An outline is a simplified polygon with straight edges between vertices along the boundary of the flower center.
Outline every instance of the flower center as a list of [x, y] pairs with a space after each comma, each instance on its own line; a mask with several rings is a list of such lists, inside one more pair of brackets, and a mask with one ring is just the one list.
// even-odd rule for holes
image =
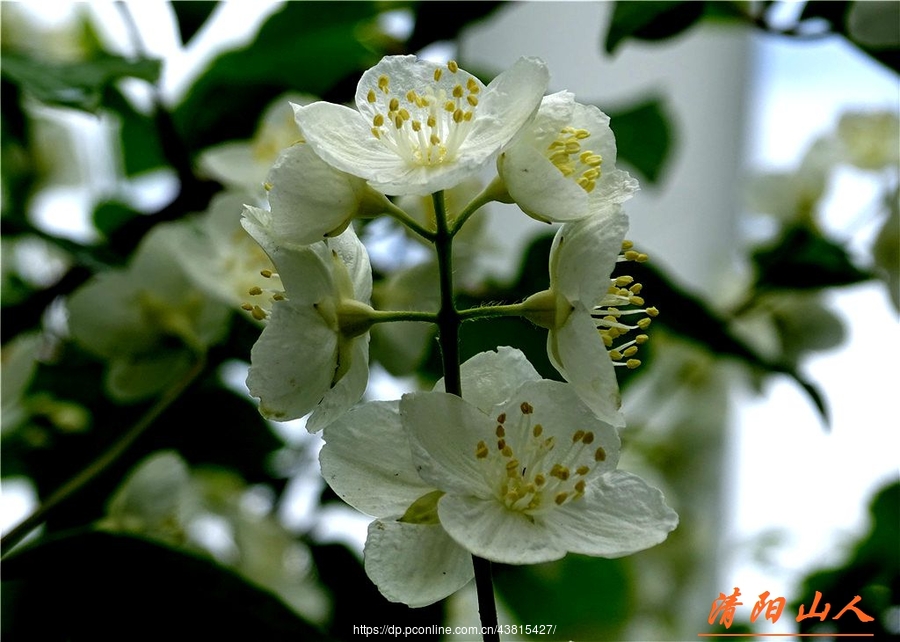
[[402, 94], [392, 93], [390, 76], [384, 74], [378, 78], [378, 89], [370, 89], [366, 98], [373, 111], [371, 132], [373, 136], [411, 165], [435, 165], [456, 160], [459, 148], [472, 128], [478, 104], [478, 96], [484, 85], [470, 74], [460, 69], [453, 60], [445, 66], [434, 68], [433, 85], [408, 89]]
[[548, 147], [545, 153], [548, 158], [564, 176], [570, 177], [588, 193], [592, 192], [601, 174], [602, 157], [590, 150], [583, 150], [580, 141], [587, 139], [592, 134], [587, 130], [567, 126], [562, 129], [555, 139]]
[[[648, 340], [649, 336], [641, 332], [648, 328], [653, 317], [657, 316], [659, 312], [656, 307], [643, 307], [645, 303], [643, 297], [639, 296], [643, 286], [631, 276], [624, 275], [610, 279], [610, 287], [607, 294], [592, 310], [592, 316], [614, 365], [634, 369], [641, 365], [641, 360], [634, 358], [639, 346]], [[648, 260], [648, 255], [632, 250], [633, 244], [626, 240], [623, 244], [623, 252], [619, 257], [618, 261], [644, 262]], [[622, 318], [636, 315], [645, 315], [633, 324], [626, 324]], [[632, 340], [625, 336], [635, 331], [639, 331]]]
[[494, 438], [479, 441], [475, 450], [475, 457], [483, 463], [483, 474], [498, 500], [510, 509], [532, 515], [579, 499], [584, 495], [586, 480], [598, 463], [606, 460], [606, 450], [601, 446], [594, 445], [595, 435], [591, 431], [575, 430], [567, 443], [559, 444], [554, 437], [543, 437], [543, 426], [533, 421], [534, 408], [529, 402], [522, 401], [518, 418], [510, 418], [504, 413], [498, 416]]

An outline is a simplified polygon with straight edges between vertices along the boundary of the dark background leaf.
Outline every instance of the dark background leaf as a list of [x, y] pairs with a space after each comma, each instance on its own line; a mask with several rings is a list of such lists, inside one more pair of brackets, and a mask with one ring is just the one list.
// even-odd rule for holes
[[73, 641], [174, 640], [205, 639], [286, 641], [327, 639], [272, 595], [210, 560], [138, 538], [99, 532], [89, 532], [53, 539], [17, 553], [3, 561], [3, 637], [9, 640]]
[[693, 26], [703, 15], [705, 2], [695, 1], [654, 1], [640, 2], [616, 2], [613, 11], [604, 46], [605, 51], [611, 55], [627, 37], [645, 40], [660, 40], [675, 36]]
[[659, 98], [651, 98], [631, 106], [618, 110], [606, 111], [611, 118], [610, 125], [616, 137], [618, 159], [629, 164], [649, 183], [657, 183], [664, 175], [668, 165], [675, 138], [671, 119], [667, 114], [664, 100]]
[[219, 5], [218, 1], [196, 0], [178, 0], [170, 3], [177, 20], [181, 41], [185, 46], [202, 27]]

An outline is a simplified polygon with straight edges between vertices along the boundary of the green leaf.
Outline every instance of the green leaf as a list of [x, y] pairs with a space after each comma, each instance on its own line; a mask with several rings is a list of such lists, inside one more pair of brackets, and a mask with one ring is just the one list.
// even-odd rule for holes
[[291, 90], [322, 96], [345, 78], [373, 64], [379, 55], [359, 40], [361, 24], [377, 15], [374, 2], [289, 2], [263, 24], [255, 40], [249, 46], [219, 55], [197, 80], [174, 113], [174, 119], [189, 148], [194, 150], [233, 138], [248, 138], [251, 134], [258, 114], [279, 94]]
[[627, 560], [595, 558], [570, 554], [557, 562], [521, 567], [496, 567], [495, 584], [502, 599], [521, 623], [549, 623], [557, 625], [549, 639], [557, 640], [610, 640], [623, 639], [624, 627], [628, 622], [633, 606], [633, 587], [629, 576]]
[[729, 330], [727, 320], [716, 313], [701, 298], [678, 285], [656, 268], [647, 263], [628, 263], [626, 268], [620, 268], [643, 284], [642, 294], [647, 302], [660, 309], [660, 315], [652, 323], [662, 325], [677, 334], [709, 350], [712, 354], [736, 358], [752, 368], [768, 374], [785, 374], [792, 378], [807, 393], [827, 425], [829, 421], [828, 411], [823, 397], [816, 387], [802, 376], [792, 363], [768, 360]]
[[756, 273], [756, 290], [785, 289], [812, 289], [855, 284], [874, 278], [872, 274], [855, 266], [844, 248], [802, 226], [795, 226], [785, 230], [781, 238], [771, 245], [753, 253], [752, 258]]
[[133, 218], [140, 214], [125, 204], [115, 201], [105, 201], [98, 204], [93, 213], [93, 223], [96, 229], [102, 234], [107, 237]]
[[107, 55], [83, 62], [55, 63], [39, 61], [18, 54], [3, 54], [2, 76], [19, 85], [38, 100], [47, 104], [74, 108], [94, 113], [101, 105], [105, 90], [114, 82], [123, 78], [137, 78], [152, 82], [157, 81], [161, 67], [160, 61], [151, 59], [128, 60], [118, 56]]
[[154, 119], [137, 111], [115, 88], [108, 88], [103, 101], [103, 106], [110, 110], [120, 123], [120, 134], [125, 174], [130, 176], [168, 165], [160, 141], [160, 137]]
[[618, 111], [607, 112], [611, 119], [610, 125], [615, 134], [619, 160], [627, 162], [648, 182], [657, 183], [665, 172], [672, 150], [675, 136], [672, 130], [671, 120], [667, 115], [664, 100], [657, 98], [653, 98]]
[[18, 552], [3, 561], [3, 634], [10, 639], [49, 640], [136, 640], [207, 639], [287, 641], [324, 639], [323, 635], [268, 592], [253, 585], [214, 561], [134, 537], [97, 532], [63, 535]]
[[507, 3], [494, 1], [468, 2], [434, 1], [421, 1], [416, 4], [414, 29], [407, 43], [407, 50], [412, 51], [417, 51], [436, 41], [455, 39], [465, 27], [484, 19]]
[[614, 52], [622, 42], [628, 38], [636, 38], [644, 40], [659, 40], [674, 36], [693, 26], [703, 16], [705, 3], [694, 1], [668, 1], [624, 2], [616, 2], [605, 41], [605, 51], [610, 54]]
[[191, 39], [202, 27], [217, 7], [220, 2], [203, 0], [180, 0], [169, 2], [176, 16], [182, 45], [187, 45]]

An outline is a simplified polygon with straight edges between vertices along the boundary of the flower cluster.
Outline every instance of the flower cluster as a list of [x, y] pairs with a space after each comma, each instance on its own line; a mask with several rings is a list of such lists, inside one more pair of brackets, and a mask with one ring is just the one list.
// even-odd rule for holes
[[[297, 140], [277, 157], [264, 182], [269, 208], [246, 204], [242, 224], [269, 257], [273, 267], [260, 272], [274, 287], [252, 286], [248, 292], [268, 304], [244, 306], [265, 326], [252, 351], [248, 385], [265, 416], [280, 421], [306, 416], [309, 431], [325, 430], [320, 460], [325, 479], [346, 502], [373, 517], [365, 552], [367, 573], [387, 598], [420, 607], [448, 596], [473, 577], [471, 555], [512, 565], [557, 560], [568, 552], [607, 557], [627, 555], [662, 542], [678, 521], [660, 493], [638, 477], [617, 470], [622, 418], [614, 366], [639, 366], [635, 354], [657, 309], [647, 307], [633, 278], [610, 276], [617, 261], [647, 259], [623, 240], [629, 223], [621, 205], [637, 191], [637, 182], [616, 166], [616, 148], [608, 117], [595, 107], [577, 103], [568, 91], [545, 96], [550, 76], [541, 60], [523, 58], [486, 85], [453, 62], [439, 64], [407, 56], [388, 56], [362, 75], [356, 93], [356, 108], [322, 102], [293, 105]], [[560, 224], [550, 255], [550, 287], [516, 304], [458, 310], [453, 300], [453, 240], [480, 207], [492, 201], [514, 203], [532, 219]], [[413, 392], [394, 402], [360, 402], [367, 386], [369, 332], [375, 324], [433, 323], [441, 336], [446, 377], [430, 392]], [[434, 250], [437, 260], [416, 283], [434, 285], [406, 310], [376, 310], [372, 305], [372, 273], [366, 249], [354, 232], [353, 219], [382, 216], [395, 218]], [[507, 347], [479, 354], [460, 365], [451, 355], [459, 322], [503, 315], [519, 315], [548, 330], [547, 354], [565, 382], [543, 380], [520, 351]], [[407, 205], [426, 195], [433, 206], [425, 217]], [[470, 187], [493, 168], [493, 176], [480, 191]]]

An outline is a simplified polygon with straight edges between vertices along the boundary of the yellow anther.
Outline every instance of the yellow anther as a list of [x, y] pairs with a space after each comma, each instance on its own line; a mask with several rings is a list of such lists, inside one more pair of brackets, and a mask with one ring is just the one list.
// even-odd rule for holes
[[578, 495], [584, 494], [585, 490], [586, 484], [585, 480], [580, 480], [574, 484], [574, 489]]
[[507, 446], [505, 439], [501, 438], [497, 440], [497, 449], [502, 452]]
[[527, 415], [533, 413], [534, 409], [528, 402], [522, 402], [520, 405], [520, 409], [523, 414]]
[[469, 94], [466, 99], [469, 104], [473, 107], [477, 106], [478, 104], [478, 99], [475, 95]]
[[254, 286], [249, 289], [249, 294], [254, 296], [262, 294], [262, 289], [258, 286]]
[[578, 153], [581, 149], [580, 144], [576, 141], [570, 141], [566, 143], [564, 148], [567, 153], [572, 154]]
[[463, 121], [464, 117], [464, 113], [461, 109], [456, 109], [453, 114], [453, 118], [452, 116], [454, 122], [459, 123]]
[[455, 60], [450, 60], [447, 64], [447, 68], [448, 68], [450, 72], [455, 74], [458, 70], [459, 69], [458, 65]]
[[622, 250], [628, 250], [632, 248], [633, 246], [633, 242], [630, 242], [632, 241], [625, 239], [627, 240], [623, 240], [622, 245]]
[[[377, 85], [382, 92], [387, 93], [389, 85], [389, 79], [386, 75], [382, 75], [378, 78]], [[373, 100], [369, 102], [374, 102]]]
[[617, 350], [610, 350], [609, 353], [610, 358], [614, 361], [619, 361], [623, 358], [623, 354]]
[[458, 84], [453, 87], [452, 91], [452, 95], [456, 98], [461, 98], [464, 94], [465, 93], [463, 88], [462, 85]]
[[569, 495], [565, 492], [560, 492], [562, 493], [558, 493], [555, 497], [554, 500], [557, 505], [561, 505], [568, 499]]
[[572, 132], [576, 138], [582, 140], [588, 138], [590, 135], [590, 131], [583, 129], [579, 129]]
[[570, 472], [568, 468], [559, 464], [554, 464], [549, 474], [563, 481], [567, 480], [570, 476]]
[[266, 181], [263, 185], [263, 186], [266, 192], [271, 191], [274, 186], [271, 182]]
[[401, 108], [398, 112], [399, 116], [405, 121], [410, 119], [410, 113], [405, 108]]
[[372, 127], [371, 132], [376, 139], [380, 139], [381, 135], [379, 129]]
[[435, 68], [433, 77], [435, 82], [441, 81], [440, 80], [443, 72], [442, 68]]
[[615, 279], [615, 284], [620, 287], [628, 286], [633, 283], [634, 279], [633, 277], [626, 275], [620, 276]]
[[407, 101], [413, 103], [417, 103], [418, 95], [414, 90], [409, 90], [406, 95], [406, 97]]
[[601, 176], [600, 170], [596, 169], [589, 169], [582, 173], [583, 177], [590, 180], [595, 180]]
[[606, 450], [602, 447], [598, 447], [595, 452], [594, 457], [595, 461], [601, 462], [606, 460]]
[[389, 103], [389, 110], [393, 112], [393, 111], [397, 111], [399, 108], [399, 101], [396, 97], [392, 97]]
[[581, 466], [580, 466], [576, 469], [576, 473], [581, 476], [587, 475], [590, 470], [589, 466], [583, 465]]
[[251, 314], [255, 320], [264, 320], [267, 316], [265, 312], [258, 305], [253, 307]]
[[600, 334], [604, 344], [607, 348], [611, 347], [613, 339], [607, 330], [601, 330]]
[[242, 309], [246, 311], [252, 311], [253, 309], [253, 305], [249, 303], [243, 303], [241, 306]]
[[368, 103], [375, 103], [376, 101], [376, 95], [374, 90], [370, 89], [367, 94], [366, 98]]
[[506, 413], [501, 413], [497, 418], [497, 422], [501, 424], [505, 423], [506, 419]]
[[634, 340], [636, 344], [641, 345], [647, 341], [649, 340], [649, 336], [645, 334], [641, 334], [636, 336]]
[[441, 141], [440, 137], [435, 134], [431, 134], [429, 141], [431, 144], [436, 146], [440, 144], [442, 142]]
[[584, 434], [584, 435], [582, 439], [582, 442], [586, 445], [593, 443], [595, 437], [593, 432], [589, 431]]
[[505, 430], [503, 426], [502, 425], [498, 425], [495, 432], [497, 437], [501, 438], [505, 437]]
[[650, 317], [654, 317], [658, 316], [659, 312], [658, 309], [654, 306], [648, 307], [645, 311]]
[[264, 277], [265, 278], [271, 278], [273, 274], [272, 270], [264, 269], [260, 271], [260, 275]]
[[572, 439], [573, 443], [576, 443], [580, 441], [584, 437], [585, 433], [586, 432], [582, 430], [578, 430], [573, 434]]
[[508, 458], [511, 457], [513, 453], [511, 448], [507, 445], [500, 451], [503, 456]]
[[475, 79], [470, 77], [467, 81], [467, 88], [471, 93], [476, 94], [480, 92], [480, 87], [478, 83]]
[[373, 124], [375, 127], [379, 127], [383, 126], [384, 122], [384, 117], [381, 113], [377, 114], [373, 117]]
[[422, 126], [420, 121], [415, 120], [411, 122], [411, 126], [414, 132], [418, 132], [421, 131]]
[[639, 252], [632, 250], [628, 250], [624, 252], [624, 258], [628, 261], [638, 261], [640, 254]]
[[426, 123], [430, 128], [434, 128], [436, 125], [436, 120], [435, 116], [431, 115], [429, 115], [426, 121]]
[[646, 317], [637, 321], [636, 324], [640, 329], [645, 330], [649, 327], [652, 321], [650, 318]]
[[640, 293], [643, 287], [644, 286], [640, 283], [634, 283], [629, 289], [630, 292], [636, 295]]
[[394, 120], [393, 121], [395, 125], [396, 129], [401, 129], [403, 125], [403, 118], [398, 114], [394, 116]]
[[626, 349], [623, 353], [624, 357], [630, 357], [637, 353], [638, 351], [638, 347], [636, 346], [630, 346], [630, 347]]
[[452, 101], [447, 101], [444, 106], [444, 110], [450, 113], [452, 113], [456, 110], [456, 106], [454, 102]]
[[533, 482], [536, 487], [539, 487], [545, 484], [546, 480], [546, 479], [544, 475], [539, 473], [539, 474], [535, 475]]
[[475, 454], [478, 459], [484, 459], [488, 457], [489, 451], [487, 446], [484, 441], [479, 441], [477, 445]]
[[285, 299], [285, 295], [281, 293], [277, 293], [272, 296], [273, 301], [281, 301]]
[[519, 467], [519, 461], [516, 459], [511, 459], [505, 466], [508, 471], [510, 470], [517, 471]]
[[537, 424], [533, 427], [532, 432], [534, 437], [537, 438], [542, 434], [543, 430], [543, 428], [541, 424]]
[[642, 362], [640, 360], [636, 359], [629, 359], [626, 363], [626, 367], [629, 369], [635, 369], [640, 366]]

